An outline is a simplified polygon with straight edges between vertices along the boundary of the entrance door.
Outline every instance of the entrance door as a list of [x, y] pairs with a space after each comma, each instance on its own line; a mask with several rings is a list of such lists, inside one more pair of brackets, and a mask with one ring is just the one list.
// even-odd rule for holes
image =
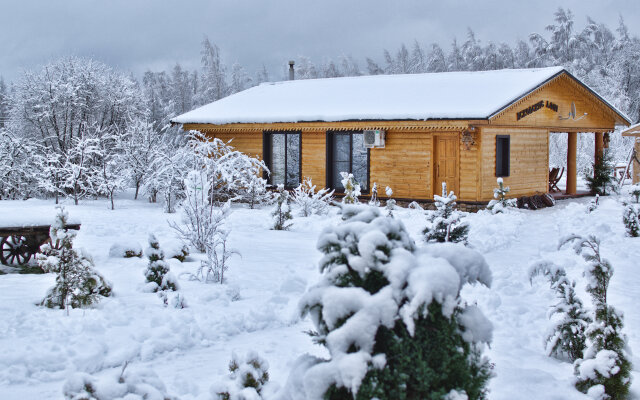
[[434, 183], [433, 192], [438, 195], [442, 195], [442, 183], [446, 182], [448, 192], [454, 191], [457, 197], [459, 196], [458, 177], [458, 136], [436, 136], [434, 140], [435, 144]]

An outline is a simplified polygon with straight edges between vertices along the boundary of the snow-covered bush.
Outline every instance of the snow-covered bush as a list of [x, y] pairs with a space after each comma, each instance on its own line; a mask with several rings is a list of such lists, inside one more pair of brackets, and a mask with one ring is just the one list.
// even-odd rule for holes
[[140, 368], [128, 368], [126, 363], [121, 371], [110, 372], [104, 377], [95, 377], [85, 373], [74, 373], [65, 382], [62, 390], [65, 400], [140, 400], [144, 399], [155, 400], [177, 400], [177, 397], [169, 395], [163, 382], [153, 370]]
[[316, 192], [316, 185], [313, 185], [311, 179], [307, 177], [292, 193], [292, 200], [298, 209], [301, 216], [306, 217], [313, 215], [325, 215], [329, 212], [329, 207], [333, 199], [334, 190], [330, 191], [326, 187]]
[[183, 309], [188, 307], [186, 300], [183, 295], [177, 292], [170, 297], [165, 291], [159, 291], [158, 295], [162, 301], [165, 307], [170, 307], [178, 309]]
[[77, 308], [88, 307], [98, 302], [101, 297], [109, 297], [111, 293], [111, 286], [94, 268], [94, 263], [90, 256], [73, 248], [73, 242], [78, 232], [67, 228], [68, 214], [63, 207], [58, 207], [58, 212], [50, 230], [50, 242], [41, 246], [41, 253], [37, 256], [38, 265], [46, 272], [52, 272], [56, 274], [56, 285], [49, 289], [45, 297], [40, 304], [49, 308], [57, 308], [64, 309], [68, 307]]
[[585, 274], [588, 283], [586, 289], [591, 296], [595, 310], [593, 321], [586, 329], [587, 345], [582, 358], [577, 360], [574, 364], [574, 370], [577, 378], [576, 387], [584, 393], [594, 394], [598, 392], [602, 395], [598, 398], [622, 399], [627, 398], [631, 381], [631, 366], [630, 357], [627, 350], [627, 337], [622, 333], [623, 323], [623, 316], [615, 308], [608, 304], [607, 299], [608, 286], [613, 273], [613, 268], [606, 259], [601, 258], [599, 240], [593, 236], [585, 237], [577, 235], [571, 235], [561, 241], [560, 247], [573, 242], [575, 252], [581, 254], [589, 264]]
[[594, 211], [596, 210], [599, 205], [599, 196], [597, 193], [594, 198], [591, 200], [587, 206], [587, 213], [589, 214]]
[[342, 179], [341, 182], [345, 190], [343, 200], [342, 199], [343, 204], [359, 204], [358, 198], [361, 194], [361, 187], [359, 183], [355, 179], [354, 175], [350, 173], [345, 172], [341, 172]]
[[393, 195], [393, 191], [391, 187], [387, 186], [385, 190], [385, 192], [387, 196], [386, 204], [385, 208], [386, 208], [388, 212], [388, 216], [393, 216], [392, 212], [395, 208], [396, 204], [396, 201], [390, 197]]
[[585, 332], [587, 327], [592, 321], [575, 291], [575, 281], [571, 281], [567, 278], [565, 269], [549, 261], [544, 260], [535, 263], [529, 267], [529, 277], [531, 281], [537, 276], [542, 275], [547, 277], [551, 288], [556, 292], [558, 301], [550, 310], [549, 317], [557, 314], [560, 318], [546, 338], [546, 348], [548, 355], [553, 355], [557, 357], [566, 357], [572, 361], [582, 358], [586, 339]]
[[408, 208], [412, 210], [416, 210], [423, 211], [424, 209], [420, 204], [415, 201], [411, 201], [413, 202], [409, 203]]
[[291, 222], [288, 222], [293, 218], [291, 212], [289, 204], [289, 193], [284, 189], [284, 185], [278, 185], [277, 192], [276, 203], [274, 209], [271, 214], [273, 218], [273, 225], [272, 229], [277, 230], [287, 230], [291, 227]]
[[[206, 252], [207, 259], [202, 261], [200, 266], [196, 275], [196, 279], [207, 283], [212, 282], [224, 283], [224, 274], [229, 268], [228, 260], [234, 255], [240, 253], [228, 247], [228, 239], [229, 231], [225, 230], [223, 226], [219, 226], [209, 242], [207, 244]], [[228, 203], [224, 207], [228, 207]]]
[[499, 177], [497, 180], [498, 188], [494, 188], [494, 199], [489, 202], [486, 208], [491, 211], [493, 214], [505, 212], [510, 208], [516, 207], [516, 199], [507, 199], [506, 196], [509, 193], [510, 189], [509, 187], [504, 187], [503, 177]]
[[442, 183], [443, 192], [443, 196], [434, 195], [434, 199], [436, 210], [427, 212], [428, 224], [423, 231], [426, 242], [461, 242], [466, 243], [469, 229], [469, 224], [461, 219], [465, 216], [461, 212], [456, 209], [456, 197], [453, 191], [447, 194], [446, 184]]
[[181, 239], [190, 244], [196, 249], [201, 252], [205, 252], [210, 245], [210, 242], [215, 241], [218, 234], [224, 222], [228, 217], [231, 211], [230, 204], [226, 203], [221, 207], [217, 207], [211, 197], [212, 188], [205, 172], [196, 170], [189, 172], [184, 182], [185, 190], [185, 198], [183, 204], [183, 208], [182, 225], [175, 223], [170, 223], [170, 226], [177, 232]]
[[135, 242], [119, 242], [115, 243], [110, 247], [109, 252], [109, 257], [118, 258], [125, 258], [142, 257], [143, 253], [142, 248], [139, 243]]
[[255, 352], [250, 352], [242, 359], [234, 353], [229, 364], [229, 375], [224, 381], [218, 382], [211, 387], [210, 392], [215, 399], [222, 400], [258, 400], [262, 399], [262, 391], [263, 387], [269, 380], [268, 363]]
[[178, 283], [176, 278], [170, 271], [169, 265], [164, 259], [164, 255], [154, 234], [149, 234], [149, 247], [146, 251], [146, 254], [149, 260], [149, 264], [144, 274], [148, 283], [145, 288], [146, 291], [154, 292], [167, 290], [178, 291]]
[[169, 258], [174, 258], [180, 261], [180, 262], [184, 262], [189, 255], [190, 254], [189, 250], [189, 246], [183, 243], [177, 242], [165, 248], [165, 255]]
[[329, 360], [305, 356], [292, 372], [290, 382], [279, 395], [284, 399], [304, 398], [311, 399], [380, 399], [419, 398], [442, 399], [453, 390], [463, 393], [470, 399], [485, 398], [486, 384], [491, 374], [489, 361], [481, 356], [483, 344], [491, 341], [492, 326], [477, 307], [464, 304], [460, 297], [460, 289], [468, 283], [491, 284], [491, 273], [481, 254], [457, 244], [434, 244], [418, 250], [402, 222], [381, 215], [378, 207], [343, 205], [342, 211], [343, 224], [325, 229], [319, 239], [317, 246], [324, 255], [320, 262], [321, 280], [310, 288], [300, 301], [301, 314], [310, 316], [316, 330], [311, 334], [315, 342], [324, 345], [330, 354]]
[[269, 204], [273, 199], [272, 193], [267, 190], [267, 181], [257, 175], [248, 177], [248, 183], [240, 199], [248, 204], [250, 209], [253, 209], [257, 206], [264, 204]]
[[623, 211], [623, 222], [625, 226], [627, 236], [634, 237], [640, 236], [640, 185], [635, 185], [631, 187], [630, 194], [631, 195], [629, 201], [623, 201], [624, 210]]
[[372, 206], [376, 206], [376, 207], [380, 205], [380, 200], [379, 202], [378, 195], [377, 182], [374, 182], [372, 186], [370, 200], [368, 204]]

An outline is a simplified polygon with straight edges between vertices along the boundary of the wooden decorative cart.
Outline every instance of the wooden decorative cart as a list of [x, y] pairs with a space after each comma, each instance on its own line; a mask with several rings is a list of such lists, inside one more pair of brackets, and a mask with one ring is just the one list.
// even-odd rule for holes
[[[24, 265], [40, 251], [40, 246], [46, 243], [50, 240], [49, 231], [50, 233], [50, 225], [38, 225], [34, 226], [12, 227], [4, 227], [0, 226], [0, 263], [7, 265]], [[67, 224], [66, 229], [80, 230], [80, 224]]]

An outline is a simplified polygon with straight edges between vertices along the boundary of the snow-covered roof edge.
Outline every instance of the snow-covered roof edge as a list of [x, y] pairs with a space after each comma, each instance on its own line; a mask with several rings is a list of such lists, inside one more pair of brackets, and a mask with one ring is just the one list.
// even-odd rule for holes
[[636, 123], [628, 128], [626, 130], [622, 131], [622, 136], [640, 136], [640, 123]]
[[536, 85], [525, 93], [518, 97], [513, 99], [497, 110], [488, 117], [488, 120], [496, 116], [516, 102], [526, 97], [536, 90], [557, 78], [564, 73], [586, 89], [597, 98], [616, 113], [620, 118], [624, 120], [630, 125], [632, 122], [630, 118], [616, 107], [609, 102], [602, 96], [589, 86], [576, 77], [563, 67], [558, 67], [559, 71], [555, 74], [544, 81]]

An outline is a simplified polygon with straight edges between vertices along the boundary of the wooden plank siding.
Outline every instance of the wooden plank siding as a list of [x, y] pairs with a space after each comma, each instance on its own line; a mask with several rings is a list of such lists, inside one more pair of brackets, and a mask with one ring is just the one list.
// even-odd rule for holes
[[493, 189], [497, 186], [495, 173], [496, 159], [496, 135], [510, 135], [510, 173], [508, 177], [503, 177], [504, 185], [510, 187], [509, 197], [516, 197], [538, 193], [546, 193], [548, 189], [548, 130], [536, 128], [517, 128], [483, 127], [481, 131], [481, 176], [480, 201], [490, 201], [493, 197]]
[[302, 144], [302, 174], [303, 178], [311, 178], [313, 184], [317, 186], [318, 190], [326, 186], [326, 131], [316, 131], [314, 132], [303, 132], [301, 136]]
[[428, 131], [418, 132], [403, 132], [390, 130], [386, 132], [385, 148], [370, 149], [370, 181], [372, 186], [375, 181], [378, 186], [379, 197], [385, 198], [384, 188], [389, 185], [393, 190], [393, 196], [397, 198], [432, 199], [432, 133]]
[[240, 131], [236, 132], [225, 132], [205, 131], [208, 138], [217, 138], [225, 142], [225, 143], [231, 141], [229, 144], [237, 150], [252, 157], [257, 157], [262, 160], [263, 147], [262, 146], [262, 134], [257, 134], [254, 132], [244, 132]]

